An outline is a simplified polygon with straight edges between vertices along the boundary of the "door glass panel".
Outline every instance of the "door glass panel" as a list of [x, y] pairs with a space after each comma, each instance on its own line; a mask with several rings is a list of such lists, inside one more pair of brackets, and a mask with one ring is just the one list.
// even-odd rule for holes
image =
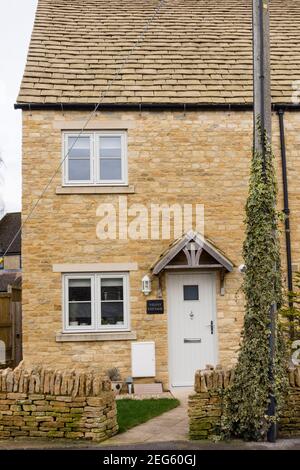
[[198, 285], [184, 285], [183, 288], [183, 297], [185, 301], [195, 300], [199, 300], [199, 290]]

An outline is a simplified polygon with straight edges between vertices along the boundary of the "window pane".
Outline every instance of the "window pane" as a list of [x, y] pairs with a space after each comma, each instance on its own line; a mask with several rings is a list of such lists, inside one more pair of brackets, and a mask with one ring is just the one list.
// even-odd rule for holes
[[69, 301], [91, 301], [91, 280], [89, 279], [70, 279], [69, 282]]
[[75, 137], [68, 137], [68, 142], [69, 158], [74, 159], [89, 159], [90, 157], [90, 137], [79, 137], [78, 139]]
[[199, 300], [199, 298], [198, 285], [186, 285], [188, 286], [183, 286], [184, 292], [184, 300]]
[[122, 170], [121, 159], [102, 159], [101, 157], [100, 162], [100, 179], [103, 180], [120, 180], [122, 177]]
[[73, 181], [77, 181], [90, 180], [90, 161], [85, 159], [74, 159], [76, 160], [69, 159], [69, 174], [68, 176], [69, 180]]
[[91, 303], [69, 303], [69, 325], [72, 326], [86, 326], [91, 325]]
[[100, 137], [100, 158], [121, 158], [121, 137]]
[[102, 149], [100, 153], [100, 157], [103, 158], [121, 158], [121, 150], [119, 149]]
[[123, 279], [121, 278], [113, 278], [107, 279], [103, 278], [101, 281], [101, 300], [103, 301], [116, 300], [123, 300]]
[[123, 302], [102, 302], [101, 305], [101, 324], [104, 325], [123, 325], [124, 323]]

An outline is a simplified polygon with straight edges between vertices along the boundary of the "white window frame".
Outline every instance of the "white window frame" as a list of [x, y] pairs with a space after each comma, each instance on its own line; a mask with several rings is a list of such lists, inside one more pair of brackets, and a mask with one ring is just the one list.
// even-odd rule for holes
[[90, 180], [84, 180], [80, 181], [76, 180], [69, 180], [68, 176], [69, 174], [69, 154], [65, 159], [65, 157], [69, 151], [68, 146], [68, 137], [74, 138], [78, 138], [78, 134], [70, 132], [72, 133], [64, 133], [63, 142], [63, 149], [62, 158], [64, 162], [63, 168], [64, 178], [65, 184], [74, 186], [83, 185], [93, 185], [94, 176], [93, 159], [94, 137], [92, 133], [84, 133], [79, 137], [90, 137]]
[[[72, 273], [64, 274], [62, 280], [62, 294], [63, 316], [63, 332], [66, 333], [108, 332], [121, 331], [130, 331], [129, 291], [129, 273], [119, 272], [114, 272], [110, 273]], [[101, 278], [123, 278], [123, 301], [124, 323], [123, 325], [101, 325]], [[70, 279], [91, 279], [91, 306], [92, 318], [91, 325], [85, 326], [69, 326], [69, 290], [68, 288]]]
[[[78, 274], [66, 275], [63, 278], [63, 288], [64, 310], [64, 331], [80, 331], [84, 332], [89, 331], [95, 331], [95, 303], [93, 300], [95, 297], [95, 279], [91, 275], [83, 273], [82, 275]], [[91, 325], [83, 326], [78, 327], [69, 325], [69, 280], [73, 279], [87, 279], [91, 280]]]
[[[68, 173], [69, 157], [66, 157], [68, 150], [68, 137], [79, 137], [75, 132], [63, 132], [62, 144], [62, 157], [63, 165], [62, 186], [123, 186], [128, 185], [128, 173], [127, 150], [127, 131], [106, 131], [102, 131], [86, 132], [81, 133], [80, 137], [90, 136], [90, 180], [75, 181], [68, 179]], [[100, 170], [99, 141], [99, 137], [110, 137], [112, 136], [121, 138], [121, 180], [101, 180], [98, 178]]]
[[[118, 184], [118, 185], [127, 183], [127, 157], [126, 146], [127, 148], [126, 139], [126, 132], [118, 132], [108, 131], [104, 132], [102, 131], [100, 132], [95, 132], [94, 136], [95, 140], [95, 178], [96, 184], [103, 185], [114, 185]], [[121, 180], [103, 180], [97, 178], [100, 174], [100, 144], [99, 146], [100, 137], [110, 137], [112, 136], [121, 138]]]

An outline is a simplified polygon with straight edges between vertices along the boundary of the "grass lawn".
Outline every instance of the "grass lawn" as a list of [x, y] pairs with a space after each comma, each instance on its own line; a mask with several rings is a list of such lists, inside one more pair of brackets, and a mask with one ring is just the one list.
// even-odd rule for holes
[[162, 398], [160, 399], [145, 399], [141, 400], [125, 399], [117, 400], [117, 413], [118, 417], [119, 433], [122, 433], [135, 426], [145, 422], [152, 418], [160, 415], [165, 412], [177, 407], [180, 402], [176, 399]]

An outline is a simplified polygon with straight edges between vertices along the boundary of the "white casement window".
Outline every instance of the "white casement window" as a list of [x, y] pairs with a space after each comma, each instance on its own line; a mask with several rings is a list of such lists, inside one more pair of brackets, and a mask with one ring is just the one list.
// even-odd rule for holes
[[123, 185], [127, 184], [127, 145], [126, 132], [122, 131], [117, 132], [113, 131], [103, 131], [99, 132], [89, 132], [83, 133], [79, 136], [75, 133], [64, 133], [63, 157], [64, 161], [63, 170], [63, 183], [66, 185]]
[[121, 274], [117, 273], [111, 274], [100, 274], [64, 274], [63, 279], [64, 322], [64, 331], [69, 332], [104, 331], [129, 330], [129, 283], [128, 274]]

